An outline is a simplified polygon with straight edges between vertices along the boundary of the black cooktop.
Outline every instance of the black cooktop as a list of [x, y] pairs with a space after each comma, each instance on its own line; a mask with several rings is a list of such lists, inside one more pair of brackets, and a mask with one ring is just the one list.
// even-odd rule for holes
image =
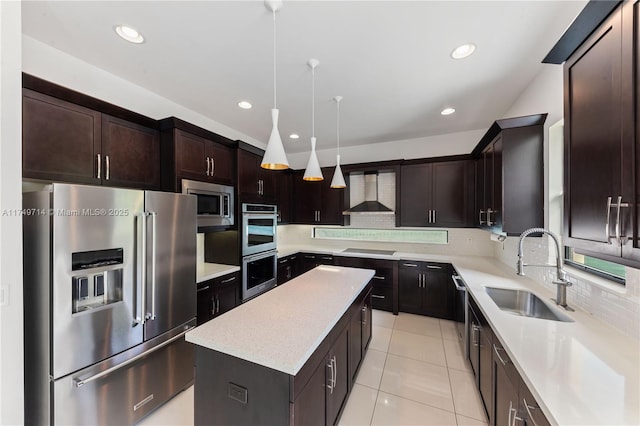
[[369, 254], [388, 255], [392, 255], [396, 252], [392, 250], [381, 250], [373, 249], [353, 248], [348, 248], [343, 251], [343, 252], [348, 253], [360, 253]]

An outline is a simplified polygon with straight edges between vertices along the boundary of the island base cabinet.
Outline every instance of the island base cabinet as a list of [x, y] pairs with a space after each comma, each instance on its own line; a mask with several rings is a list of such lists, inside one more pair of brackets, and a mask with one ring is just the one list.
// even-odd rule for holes
[[[371, 283], [369, 283], [358, 296], [297, 373], [292, 375], [236, 357], [196, 345], [195, 416], [195, 425], [261, 425], [332, 426], [337, 423], [353, 386], [354, 368], [351, 357], [355, 341], [359, 358], [357, 367], [364, 356], [371, 337]], [[358, 325], [354, 330], [352, 324]]]
[[195, 425], [241, 425], [273, 424], [284, 425], [289, 424], [290, 413], [289, 400], [289, 375], [225, 354], [196, 346], [196, 366], [194, 395]]

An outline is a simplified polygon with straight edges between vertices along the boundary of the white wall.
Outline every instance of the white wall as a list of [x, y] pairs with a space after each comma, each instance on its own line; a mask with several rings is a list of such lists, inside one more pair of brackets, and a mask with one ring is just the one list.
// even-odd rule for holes
[[[23, 402], [23, 329], [22, 274], [22, 222], [20, 217], [0, 214], [0, 289], [3, 299], [0, 303], [0, 425], [19, 424], [24, 423]], [[7, 212], [21, 208], [21, 51], [20, 47], [21, 33], [21, 5], [19, 1], [0, 1], [0, 212]]]
[[24, 72], [135, 112], [156, 119], [160, 119], [172, 116], [176, 117], [226, 137], [233, 140], [241, 139], [246, 142], [264, 149], [266, 144], [239, 132], [146, 89], [141, 87], [30, 37], [22, 36], [22, 68]]
[[[373, 149], [371, 145], [363, 145], [344, 147], [340, 148], [341, 164], [382, 161], [400, 159], [413, 159], [465, 154], [469, 154], [485, 133], [487, 129], [469, 131], [406, 140], [377, 143]], [[317, 150], [318, 159], [321, 166], [334, 166], [336, 162], [336, 149]], [[288, 158], [292, 168], [299, 169], [305, 168], [308, 160], [309, 152], [288, 154]]]
[[[635, 338], [640, 339], [640, 270], [626, 267], [627, 281], [625, 287], [612, 283], [566, 266], [574, 285], [568, 288], [567, 295], [569, 305], [583, 309], [602, 321]], [[545, 65], [543, 70], [530, 84], [506, 113], [505, 118], [546, 112], [550, 113], [545, 123], [544, 159], [545, 175], [545, 227], [555, 222], [549, 220], [549, 152], [558, 152], [556, 146], [550, 151], [549, 146], [549, 128], [563, 118], [563, 80], [562, 65]], [[553, 244], [549, 238], [532, 238], [525, 241], [525, 257], [528, 263], [544, 263], [555, 260], [555, 249], [550, 247], [549, 243]], [[512, 267], [517, 259], [518, 237], [510, 237], [503, 243], [494, 245], [495, 258]], [[552, 268], [528, 268], [525, 273], [552, 291], [556, 291], [556, 285], [552, 283], [555, 273]], [[553, 140], [556, 144], [558, 138], [554, 136]], [[554, 180], [559, 178], [551, 174]]]

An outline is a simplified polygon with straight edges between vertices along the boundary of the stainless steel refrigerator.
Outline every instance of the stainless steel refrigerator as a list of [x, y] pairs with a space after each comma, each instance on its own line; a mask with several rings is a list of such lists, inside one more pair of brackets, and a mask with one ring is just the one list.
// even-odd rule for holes
[[183, 341], [185, 332], [195, 326], [196, 308], [196, 198], [190, 195], [53, 183], [43, 191], [23, 194], [24, 232], [25, 376], [25, 417], [28, 424], [84, 425], [89, 424], [131, 425], [193, 382], [194, 354], [190, 344]]

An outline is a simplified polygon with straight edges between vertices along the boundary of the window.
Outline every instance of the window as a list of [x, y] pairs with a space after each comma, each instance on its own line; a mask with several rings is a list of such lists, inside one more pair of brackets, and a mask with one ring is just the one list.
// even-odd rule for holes
[[572, 247], [566, 247], [565, 254], [567, 264], [609, 279], [624, 285], [626, 276], [626, 269], [624, 265], [606, 261], [576, 252]]

